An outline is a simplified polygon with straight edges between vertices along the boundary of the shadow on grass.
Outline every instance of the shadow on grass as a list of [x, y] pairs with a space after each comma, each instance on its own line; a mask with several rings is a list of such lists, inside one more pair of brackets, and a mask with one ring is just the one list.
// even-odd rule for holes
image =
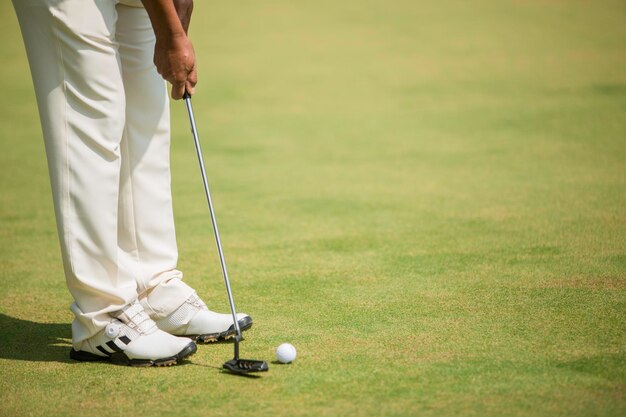
[[255, 379], [259, 379], [263, 378], [259, 375], [251, 374], [238, 374], [230, 372], [225, 370], [221, 370], [220, 373], [221, 375], [230, 376], [238, 378]]
[[72, 363], [78, 363], [68, 358], [71, 347], [71, 323], [40, 323], [16, 318], [0, 313], [0, 358], [7, 359], [29, 361], [38, 361]]
[[220, 366], [210, 365], [198, 363], [193, 362], [195, 363], [191, 363], [189, 364], [193, 366], [209, 368], [217, 370], [220, 374], [228, 376], [233, 376], [243, 378], [256, 379], [261, 378], [261, 375], [255, 374], [238, 374], [230, 372], [222, 367]]

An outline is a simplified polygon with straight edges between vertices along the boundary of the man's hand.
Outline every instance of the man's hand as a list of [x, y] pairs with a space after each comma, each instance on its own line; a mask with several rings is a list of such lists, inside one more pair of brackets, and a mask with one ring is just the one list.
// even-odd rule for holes
[[171, 93], [172, 99], [181, 99], [186, 89], [192, 95], [194, 92], [194, 88], [197, 82], [196, 61], [193, 46], [185, 34], [169, 37], [162, 39], [157, 38], [154, 54], [154, 63], [159, 74], [172, 85]]
[[[154, 63], [159, 74], [172, 85], [171, 95], [173, 99], [181, 99], [186, 89], [191, 94], [193, 94], [197, 79], [195, 54], [191, 43], [186, 34], [186, 27], [184, 28], [176, 9], [174, 2], [178, 5], [178, 0], [141, 0], [150, 18], [156, 37], [154, 57]], [[189, 24], [191, 10], [181, 6], [181, 10], [189, 10], [186, 20], [186, 25]]]

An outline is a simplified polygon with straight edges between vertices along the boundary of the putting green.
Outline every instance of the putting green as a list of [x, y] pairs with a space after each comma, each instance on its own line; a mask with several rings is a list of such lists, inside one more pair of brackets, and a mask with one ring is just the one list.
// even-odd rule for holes
[[[334, 1], [297, 2], [274, 0], [259, 2], [197, 2], [191, 33], [199, 59], [200, 79], [194, 104], [237, 305], [256, 319], [242, 346], [244, 357], [272, 360], [274, 347], [288, 341], [298, 348], [298, 359], [291, 365], [270, 364], [270, 372], [257, 380], [220, 374], [219, 366], [232, 356], [232, 344], [202, 346], [187, 365], [164, 369], [142, 369], [72, 362], [68, 359], [71, 315], [60, 259], [43, 146], [29, 73], [16, 19], [8, 1], [2, 5], [0, 137], [0, 416], [131, 416], [617, 416], [626, 414], [626, 4], [616, 1]], [[228, 309], [183, 104], [173, 103], [172, 175], [181, 269], [214, 310]]]

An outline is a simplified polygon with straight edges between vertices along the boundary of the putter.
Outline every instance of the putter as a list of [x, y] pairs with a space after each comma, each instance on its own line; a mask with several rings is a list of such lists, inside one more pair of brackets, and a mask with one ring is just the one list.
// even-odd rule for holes
[[206, 197], [219, 256], [224, 280], [227, 292], [236, 332], [234, 344], [234, 358], [224, 363], [223, 368], [235, 374], [245, 374], [268, 371], [269, 368], [267, 362], [258, 360], [239, 359], [239, 344], [242, 339], [242, 333], [237, 319], [237, 315], [232, 293], [227, 269], [220, 238], [214, 209], [211, 197], [202, 154], [200, 142], [198, 136], [190, 95], [185, 91], [183, 98], [185, 102], [188, 114], [202, 178]]

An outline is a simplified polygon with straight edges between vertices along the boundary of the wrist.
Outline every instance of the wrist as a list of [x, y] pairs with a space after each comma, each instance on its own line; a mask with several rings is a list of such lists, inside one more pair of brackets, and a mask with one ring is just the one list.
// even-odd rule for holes
[[157, 41], [161, 42], [172, 43], [181, 40], [186, 37], [186, 34], [180, 23], [177, 18], [176, 22], [178, 25], [171, 24], [167, 24], [160, 27], [154, 27], [154, 31]]

